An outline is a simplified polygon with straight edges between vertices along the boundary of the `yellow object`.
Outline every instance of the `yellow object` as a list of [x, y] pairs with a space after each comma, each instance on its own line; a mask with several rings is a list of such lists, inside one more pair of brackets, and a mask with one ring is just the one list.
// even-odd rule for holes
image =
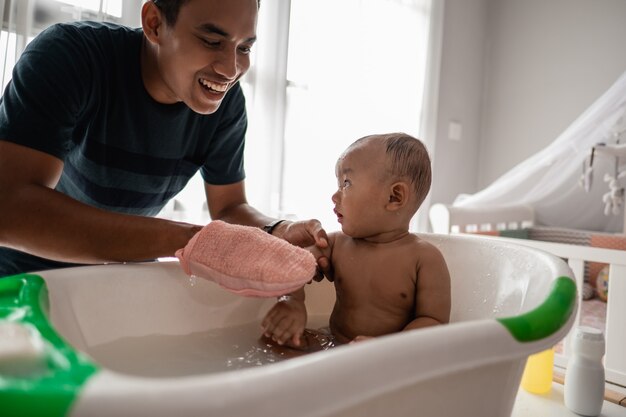
[[529, 356], [526, 365], [521, 382], [521, 386], [528, 392], [536, 394], [542, 394], [547, 393], [551, 390], [553, 377], [554, 351], [551, 347], [550, 349]]
[[607, 265], [601, 269], [597, 276], [596, 283], [596, 293], [599, 299], [606, 302], [608, 298], [608, 284], [609, 266]]

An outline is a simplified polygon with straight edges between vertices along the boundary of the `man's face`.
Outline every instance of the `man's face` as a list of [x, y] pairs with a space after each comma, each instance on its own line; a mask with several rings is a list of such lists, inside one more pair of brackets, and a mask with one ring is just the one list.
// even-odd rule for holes
[[250, 50], [256, 39], [257, 0], [190, 0], [181, 7], [175, 24], [172, 28], [166, 24], [164, 18], [160, 28], [157, 61], [159, 75], [163, 82], [161, 92], [170, 102], [182, 101], [197, 113], [206, 114], [214, 113], [219, 107], [226, 93], [247, 71], [250, 65]]

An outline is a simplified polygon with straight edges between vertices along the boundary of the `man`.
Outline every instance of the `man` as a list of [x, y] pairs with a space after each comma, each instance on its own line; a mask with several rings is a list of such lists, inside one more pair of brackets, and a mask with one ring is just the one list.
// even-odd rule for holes
[[250, 67], [249, 53], [256, 39], [257, 0], [150, 0], [142, 8], [142, 31], [111, 24], [79, 23], [56, 25], [43, 32], [28, 46], [18, 63], [0, 104], [0, 247], [0, 276], [76, 264], [144, 260], [173, 255], [176, 249], [183, 247], [202, 226], [153, 218], [199, 168], [205, 181], [205, 191], [211, 218], [261, 227], [296, 245], [326, 245], [324, 230], [317, 220], [278, 223], [248, 205], [245, 195], [243, 161], [244, 137], [247, 126], [244, 98], [238, 81]]

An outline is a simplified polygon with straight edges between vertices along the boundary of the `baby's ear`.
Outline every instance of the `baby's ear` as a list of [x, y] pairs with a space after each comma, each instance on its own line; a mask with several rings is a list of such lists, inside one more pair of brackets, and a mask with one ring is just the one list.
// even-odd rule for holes
[[391, 185], [389, 189], [389, 200], [386, 206], [387, 210], [393, 211], [397, 210], [403, 207], [407, 204], [410, 197], [410, 189], [409, 185], [405, 182], [396, 182]]

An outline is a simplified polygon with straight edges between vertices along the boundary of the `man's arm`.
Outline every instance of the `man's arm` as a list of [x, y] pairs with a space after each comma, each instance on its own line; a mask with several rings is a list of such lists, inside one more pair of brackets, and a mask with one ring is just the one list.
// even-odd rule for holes
[[87, 263], [130, 261], [138, 261], [173, 255], [175, 251], [185, 245], [201, 226], [153, 218], [114, 213], [88, 206], [54, 190], [63, 170], [63, 162], [48, 154], [19, 145], [0, 140], [0, 245], [12, 248], [50, 259], [68, 262]]
[[[235, 184], [223, 185], [212, 185], [205, 183], [205, 189], [210, 216], [215, 220], [221, 220], [231, 223], [251, 226], [262, 227], [272, 222], [274, 218], [266, 216], [248, 204], [245, 194], [244, 180]], [[314, 245], [325, 249], [328, 245], [327, 236], [319, 221], [314, 219], [310, 220], [293, 222], [285, 221], [279, 224], [271, 234], [284, 239], [293, 244], [303, 247]]]
[[210, 215], [212, 220], [221, 220], [229, 223], [260, 227], [269, 223], [274, 219], [263, 214], [253, 207], [249, 205], [246, 198], [244, 180], [237, 183], [225, 185], [212, 185], [205, 182], [205, 191]]

